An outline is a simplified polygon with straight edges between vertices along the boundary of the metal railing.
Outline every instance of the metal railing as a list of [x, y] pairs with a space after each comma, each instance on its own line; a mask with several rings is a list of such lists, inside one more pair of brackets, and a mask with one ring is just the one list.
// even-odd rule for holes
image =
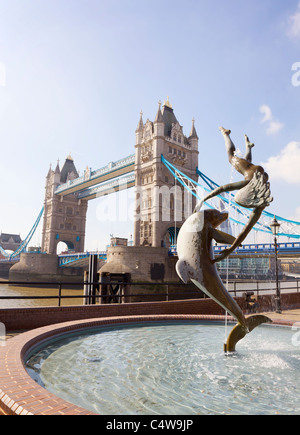
[[[57, 289], [57, 295], [16, 295], [12, 296], [10, 295], [0, 296], [0, 300], [38, 300], [57, 299], [59, 308], [63, 299], [76, 299], [89, 300], [94, 304], [100, 300], [104, 303], [110, 303], [113, 301], [116, 303], [126, 302], [129, 298], [164, 298], [165, 301], [174, 300], [198, 298], [208, 298], [203, 292], [195, 288], [195, 291], [185, 290], [187, 291], [174, 291], [174, 287], [186, 287], [187, 285], [183, 283], [165, 282], [150, 283], [146, 282], [135, 283], [114, 281], [109, 282], [105, 281], [89, 282], [90, 281], [78, 282], [40, 282], [0, 281], [0, 290], [2, 285], [21, 286], [25, 286], [29, 288], [45, 286], [43, 287], [53, 290]], [[256, 296], [270, 294], [275, 294], [276, 285], [275, 281], [253, 281], [249, 282], [235, 281], [228, 282], [228, 292], [237, 297], [251, 291]], [[123, 289], [128, 286], [153, 287], [165, 287], [165, 291], [158, 292], [136, 293], [124, 293]], [[300, 284], [299, 280], [292, 280], [290, 281], [280, 281], [280, 293], [300, 292]], [[97, 291], [100, 285], [106, 286], [108, 285], [115, 286], [119, 286], [120, 291], [115, 294], [101, 294]], [[75, 294], [62, 295], [62, 290], [72, 290], [77, 291], [72, 287], [79, 287], [78, 291], [83, 292], [79, 295]], [[83, 294], [85, 285], [96, 290], [93, 294]], [[173, 289], [170, 293], [170, 285]]]
[[[25, 286], [29, 288], [34, 287], [44, 287], [49, 289], [53, 289], [57, 288], [57, 295], [37, 295], [25, 296], [21, 295], [17, 296], [4, 296], [0, 295], [0, 301], [3, 300], [50, 299], [58, 299], [58, 306], [61, 306], [61, 301], [64, 299], [70, 299], [74, 298], [83, 299], [90, 299], [94, 304], [96, 300], [100, 299], [106, 301], [114, 299], [118, 299], [120, 304], [123, 298], [126, 302], [126, 298], [156, 297], [165, 297], [165, 300], [169, 300], [169, 296], [182, 296], [180, 297], [193, 296], [198, 297], [202, 295], [202, 292], [197, 290], [193, 292], [174, 292], [170, 295], [169, 292], [169, 286], [186, 286], [182, 283], [165, 282], [159, 283], [140, 282], [142, 283], [128, 283], [116, 281], [106, 282], [108, 281], [103, 282], [99, 281], [95, 282], [83, 281], [85, 282], [48, 282], [40, 281], [42, 282], [0, 281], [0, 289], [3, 284], [14, 286]], [[63, 295], [61, 290], [68, 288], [68, 290], [74, 290], [69, 287], [80, 287], [79, 291], [84, 292], [84, 287], [87, 286], [97, 288], [101, 285], [106, 285], [120, 286], [120, 288], [127, 286], [166, 286], [166, 292], [152, 293], [130, 293], [126, 294], [122, 293], [118, 294], [100, 294], [97, 292], [94, 294], [81, 294]]]
[[[234, 296], [239, 296], [239, 294], [246, 292], [253, 292], [257, 296], [258, 296], [275, 292], [276, 288], [276, 281], [274, 280], [271, 281], [255, 280], [247, 282], [240, 281], [236, 280], [238, 281], [233, 281], [228, 284], [232, 287], [231, 288], [228, 293], [233, 293]], [[297, 294], [300, 290], [300, 282], [297, 278], [297, 280], [287, 280], [279, 281], [279, 288], [282, 293], [297, 292]], [[242, 287], [246, 285], [249, 287]]]

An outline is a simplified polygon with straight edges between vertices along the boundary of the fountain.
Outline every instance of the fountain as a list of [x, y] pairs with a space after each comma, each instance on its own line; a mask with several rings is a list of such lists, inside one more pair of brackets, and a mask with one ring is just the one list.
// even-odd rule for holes
[[[156, 316], [150, 322], [124, 324], [104, 325], [57, 336], [32, 349], [26, 355], [26, 368], [31, 377], [40, 385], [61, 398], [98, 414], [172, 414], [176, 415], [213, 414], [298, 414], [300, 405], [300, 352], [293, 339], [294, 333], [288, 328], [262, 324], [272, 322], [267, 316], [257, 315], [245, 317], [241, 309], [225, 288], [218, 274], [215, 263], [227, 257], [243, 241], [259, 218], [263, 210], [271, 201], [268, 179], [262, 168], [251, 163], [251, 149], [253, 145], [246, 136], [247, 153], [245, 159], [235, 157], [229, 130], [222, 129], [230, 162], [245, 177], [244, 181], [223, 186], [210, 193], [196, 208], [180, 229], [177, 242], [178, 260], [176, 267], [177, 273], [184, 282], [190, 280], [213, 299], [238, 321], [236, 326], [228, 319], [227, 329], [231, 328], [225, 348], [226, 354], [220, 350], [224, 328], [224, 320], [212, 322], [197, 318], [181, 319], [177, 317], [161, 320]], [[229, 215], [215, 210], [200, 210], [205, 201], [221, 192], [239, 190], [235, 200], [241, 205], [254, 209], [249, 221], [237, 239], [216, 229]], [[231, 246], [223, 251], [217, 258], [213, 258], [211, 243], [213, 239]], [[239, 350], [234, 352], [239, 341]]]
[[[235, 147], [230, 137], [231, 131], [219, 127], [224, 137], [229, 161], [236, 170], [244, 176], [244, 180], [218, 187], [204, 198], [196, 207], [193, 214], [186, 220], [179, 232], [177, 243], [178, 260], [176, 267], [179, 277], [186, 283], [190, 280], [206, 294], [214, 300], [238, 321], [237, 325], [231, 332], [223, 350], [231, 352], [235, 351], [237, 342], [241, 340], [248, 333], [261, 324], [273, 322], [267, 317], [260, 315], [245, 317], [240, 308], [225, 288], [218, 273], [215, 263], [228, 257], [244, 240], [260, 217], [264, 209], [273, 199], [270, 195], [270, 188], [267, 175], [262, 167], [252, 164], [252, 155], [251, 150], [254, 144], [250, 143], [249, 139], [245, 134], [246, 148], [245, 158], [236, 157]], [[234, 200], [241, 206], [253, 209], [248, 222], [240, 234], [236, 238], [226, 233], [220, 231], [216, 228], [228, 218], [228, 213], [222, 213], [214, 209], [201, 211], [202, 204], [209, 199], [224, 192], [234, 191], [238, 190]], [[212, 240], [222, 243], [232, 245], [227, 249], [223, 250], [217, 258], [213, 259], [212, 246]]]
[[106, 326], [79, 332], [75, 335], [66, 335], [53, 342], [45, 343], [42, 348], [28, 356], [26, 363], [27, 371], [42, 386], [59, 397], [93, 412], [97, 414], [114, 415], [151, 415], [248, 414], [298, 414], [300, 405], [300, 350], [293, 343], [294, 332], [288, 327], [260, 326], [240, 343], [238, 353], [224, 354], [222, 348], [224, 322], [170, 320], [170, 321], [125, 325]]

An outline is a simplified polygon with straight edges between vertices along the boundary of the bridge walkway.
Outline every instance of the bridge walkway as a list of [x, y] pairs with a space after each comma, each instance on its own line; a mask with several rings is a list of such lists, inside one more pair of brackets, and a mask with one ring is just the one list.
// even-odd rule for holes
[[84, 175], [73, 180], [70, 180], [66, 183], [62, 184], [56, 189], [55, 194], [62, 196], [68, 195], [72, 193], [79, 192], [83, 190], [99, 184], [112, 179], [116, 178], [134, 171], [135, 161], [135, 154], [134, 154], [115, 162], [111, 162], [107, 165], [95, 171], [86, 171]]

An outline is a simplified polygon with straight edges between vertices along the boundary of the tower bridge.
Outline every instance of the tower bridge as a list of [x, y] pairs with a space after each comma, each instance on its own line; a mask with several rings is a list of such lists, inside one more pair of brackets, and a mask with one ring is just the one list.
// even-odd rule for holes
[[[197, 183], [198, 147], [198, 138], [193, 120], [189, 136], [184, 136], [183, 128], [179, 123], [168, 99], [161, 108], [160, 104], [154, 121], [147, 120], [144, 124], [142, 112], [136, 131], [135, 153], [94, 171], [88, 167], [80, 178], [72, 158], [68, 156], [62, 169], [57, 165], [55, 170], [50, 169], [46, 181], [46, 187], [44, 219], [42, 241], [42, 251], [54, 255], [59, 240], [65, 242], [70, 250], [78, 252], [84, 251], [84, 242], [87, 206], [88, 201], [114, 192], [132, 187], [139, 188], [136, 198], [134, 228], [134, 246], [162, 247], [170, 245], [170, 234], [176, 235], [185, 218], [183, 211], [184, 205], [183, 201], [184, 189], [181, 185], [176, 192], [171, 190], [174, 185], [174, 178], [162, 160], [162, 155], [168, 156], [188, 177]], [[171, 206], [166, 205], [160, 197], [162, 189], [167, 187], [170, 191], [169, 198], [172, 202]], [[170, 218], [166, 221], [161, 219], [167, 207]], [[190, 208], [194, 207], [196, 203], [196, 198], [192, 196]], [[180, 202], [181, 208], [174, 209]], [[156, 188], [157, 195], [151, 195]]]
[[[16, 251], [22, 243], [22, 240], [20, 236], [21, 235], [4, 233], [1, 232], [0, 237], [0, 245], [3, 250], [6, 251], [6, 250], [11, 251]], [[0, 253], [1, 255], [1, 250]]]
[[[70, 178], [64, 183], [58, 186], [55, 191], [55, 194], [63, 197], [70, 194], [79, 192], [79, 198], [83, 198], [92, 199], [89, 194], [91, 186], [92, 187], [108, 181], [109, 180], [114, 180], [114, 186], [117, 186], [119, 180], [122, 175], [127, 174], [134, 171], [135, 159], [135, 154], [134, 154], [115, 162], [111, 162], [107, 165], [97, 170], [93, 171], [88, 166], [86, 169], [83, 176], [75, 178]], [[109, 184], [104, 184], [109, 190]]]
[[[44, 205], [37, 219], [28, 235], [12, 255], [15, 259], [22, 252], [26, 252], [27, 247], [43, 215], [42, 245], [41, 252], [51, 255], [56, 255], [58, 242], [65, 242], [69, 252], [85, 253], [85, 235], [88, 201], [128, 188], [135, 188], [134, 229], [133, 248], [169, 248], [169, 258], [172, 258], [172, 245], [176, 244], [176, 240], [179, 229], [194, 208], [198, 200], [203, 198], [205, 193], [214, 189], [218, 185], [198, 169], [199, 140], [193, 119], [189, 135], [185, 135], [182, 127], [176, 117], [172, 106], [168, 99], [163, 105], [159, 105], [154, 121], [144, 121], [142, 112], [135, 133], [135, 153], [96, 170], [87, 167], [83, 175], [79, 176], [73, 158], [69, 155], [61, 168], [58, 162], [55, 169], [50, 168], [46, 178]], [[236, 205], [231, 194], [222, 194], [205, 206], [229, 210], [231, 227], [245, 225], [249, 217], [249, 210]], [[296, 243], [300, 238], [300, 223], [276, 216], [282, 227], [281, 235], [287, 237], [294, 243], [293, 254], [297, 256], [300, 250]], [[255, 227], [256, 231], [272, 234], [269, 224], [274, 215], [265, 211], [262, 217]], [[235, 255], [262, 255], [269, 250], [265, 247], [254, 250], [245, 246], [244, 252], [237, 251]], [[65, 261], [61, 255], [60, 264], [66, 267], [70, 259]], [[0, 246], [3, 256], [7, 252]], [[138, 259], [134, 267], [138, 271]], [[107, 261], [111, 259], [108, 254]]]

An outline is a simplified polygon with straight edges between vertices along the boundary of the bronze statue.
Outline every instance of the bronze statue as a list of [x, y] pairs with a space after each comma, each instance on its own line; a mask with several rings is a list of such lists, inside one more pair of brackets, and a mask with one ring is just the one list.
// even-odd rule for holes
[[229, 248], [222, 251], [221, 254], [213, 261], [221, 261], [237, 248], [247, 236], [260, 217], [265, 207], [268, 206], [273, 199], [270, 194], [270, 186], [268, 180], [268, 175], [261, 166], [252, 164], [252, 155], [251, 150], [254, 144], [250, 142], [248, 136], [245, 134], [246, 150], [245, 158], [240, 158], [235, 155], [236, 149], [230, 137], [231, 131], [220, 127], [220, 130], [224, 137], [229, 161], [236, 170], [244, 176], [244, 180], [234, 183], [224, 185], [217, 188], [207, 195], [196, 207], [194, 211], [196, 212], [200, 210], [204, 202], [224, 192], [228, 192], [238, 190], [234, 198], [236, 203], [244, 207], [253, 209], [248, 222], [242, 231]]
[[238, 304], [232, 297], [225, 288], [219, 275], [213, 257], [212, 239], [220, 243], [230, 244], [234, 242], [234, 237], [215, 228], [228, 218], [228, 213], [222, 213], [216, 210], [204, 210], [202, 211], [193, 213], [184, 223], [179, 232], [177, 242], [178, 261], [176, 265], [176, 271], [180, 278], [186, 283], [190, 280], [200, 289], [206, 294], [214, 300], [235, 318], [238, 322], [229, 335], [226, 346], [226, 351], [231, 352], [235, 351], [236, 343], [260, 324], [268, 322], [272, 322], [268, 317], [261, 315], [250, 316], [246, 318]]
[[[241, 309], [225, 288], [218, 273], [215, 262], [226, 258], [244, 240], [260, 217], [264, 209], [273, 199], [270, 194], [270, 188], [267, 175], [262, 167], [252, 164], [252, 149], [254, 145], [245, 134], [246, 148], [245, 158], [240, 158], [235, 154], [236, 149], [230, 137], [230, 130], [219, 127], [224, 137], [229, 161], [236, 170], [244, 176], [244, 180], [218, 187], [209, 194], [196, 206], [193, 214], [185, 222], [178, 233], [177, 245], [178, 261], [176, 265], [177, 274], [186, 283], [190, 280], [199, 288], [233, 316], [238, 322], [229, 335], [224, 349], [230, 352], [235, 350], [236, 343], [260, 324], [272, 322], [267, 316], [259, 315], [245, 317]], [[215, 229], [228, 218], [228, 213], [222, 213], [216, 210], [208, 210], [200, 211], [204, 202], [211, 198], [224, 192], [228, 192], [238, 190], [234, 198], [237, 203], [244, 207], [253, 209], [248, 222], [237, 238]], [[217, 258], [213, 257], [212, 239], [220, 243], [231, 244], [229, 248], [223, 250]]]

